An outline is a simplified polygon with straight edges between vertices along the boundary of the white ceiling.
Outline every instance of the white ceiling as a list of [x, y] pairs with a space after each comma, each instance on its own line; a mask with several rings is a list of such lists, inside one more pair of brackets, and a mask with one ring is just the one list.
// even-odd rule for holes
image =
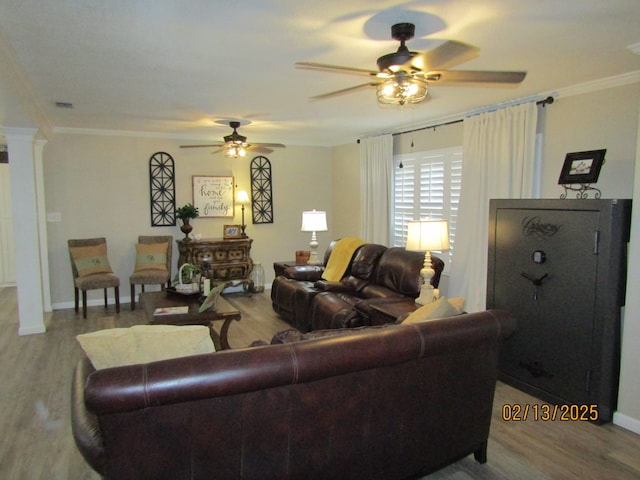
[[[248, 124], [239, 129], [250, 141], [327, 146], [348, 143], [362, 136], [425, 124], [493, 104], [553, 92], [563, 88], [640, 70], [640, 28], [640, 0], [436, 0], [400, 2], [387, 0], [0, 0], [0, 126], [50, 129], [98, 129], [157, 133], [195, 141], [217, 141], [230, 132], [222, 120], [236, 119]], [[374, 88], [319, 101], [308, 101], [308, 97], [366, 82], [363, 77], [295, 69], [295, 61], [312, 61], [376, 70], [376, 58], [397, 49], [398, 43], [389, 37], [392, 23], [409, 22], [416, 24], [416, 37], [407, 44], [411, 50], [425, 51], [450, 38], [480, 47], [480, 56], [455, 68], [467, 70], [527, 70], [527, 78], [517, 88], [479, 88], [432, 86], [429, 100], [409, 109], [377, 105]], [[72, 102], [73, 109], [58, 109], [54, 102]]]

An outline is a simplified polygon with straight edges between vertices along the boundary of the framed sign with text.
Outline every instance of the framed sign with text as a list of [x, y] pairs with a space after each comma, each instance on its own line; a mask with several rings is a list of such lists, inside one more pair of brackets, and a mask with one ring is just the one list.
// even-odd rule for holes
[[232, 176], [192, 176], [193, 190], [193, 205], [199, 210], [199, 217], [220, 218], [234, 217], [234, 184]]

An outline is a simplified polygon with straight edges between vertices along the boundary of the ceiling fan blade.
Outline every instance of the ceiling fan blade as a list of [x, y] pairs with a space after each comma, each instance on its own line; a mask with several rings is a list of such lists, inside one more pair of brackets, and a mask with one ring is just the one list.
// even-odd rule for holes
[[259, 153], [268, 154], [273, 152], [273, 149], [264, 147], [256, 144], [254, 144], [247, 148], [253, 152]]
[[268, 148], [286, 148], [286, 146], [282, 144], [276, 143], [253, 143], [253, 145], [255, 145]]
[[479, 49], [461, 42], [450, 40], [427, 52], [416, 54], [406, 65], [418, 71], [426, 72], [436, 69], [443, 69], [451, 67], [475, 58], [479, 53]]
[[208, 147], [206, 148], [213, 147], [218, 147], [222, 145], [222, 144], [217, 143], [219, 144], [213, 144], [193, 145], [181, 145], [180, 148], [201, 148]]
[[464, 84], [473, 85], [483, 85], [487, 86], [496, 85], [515, 85], [521, 83], [526, 76], [526, 72], [518, 71], [466, 71], [445, 70], [441, 71], [431, 71], [424, 75], [428, 82], [440, 85], [460, 85]]
[[319, 71], [324, 71], [337, 72], [341, 73], [359, 75], [376, 76], [378, 72], [360, 68], [340, 66], [320, 63], [308, 62], [296, 62], [296, 67], [298, 68]]
[[310, 97], [310, 100], [318, 100], [340, 95], [348, 93], [362, 89], [368, 87], [373, 87], [379, 84], [376, 82], [370, 82], [368, 83], [362, 84], [344, 89]]

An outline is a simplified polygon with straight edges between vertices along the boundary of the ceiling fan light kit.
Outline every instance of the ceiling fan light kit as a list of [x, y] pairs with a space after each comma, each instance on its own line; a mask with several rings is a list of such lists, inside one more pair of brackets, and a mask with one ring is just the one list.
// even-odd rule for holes
[[236, 145], [232, 144], [225, 148], [225, 156], [232, 158], [245, 157], [246, 155], [246, 149], [241, 145]]
[[419, 103], [428, 97], [429, 83], [456, 86], [514, 86], [525, 80], [526, 72], [478, 71], [444, 70], [472, 59], [478, 55], [479, 49], [458, 41], [450, 40], [429, 51], [423, 53], [410, 51], [404, 43], [414, 37], [415, 27], [412, 23], [400, 23], [392, 26], [391, 31], [393, 39], [400, 41], [400, 45], [397, 51], [379, 57], [377, 61], [378, 71], [372, 71], [360, 68], [348, 67], [312, 62], [299, 62], [295, 65], [300, 68], [333, 73], [343, 73], [369, 76], [371, 81], [363, 84], [311, 97], [313, 99], [323, 99], [372, 87], [376, 88], [378, 102], [384, 104], [394, 104], [402, 106], [407, 103]]
[[423, 79], [417, 77], [399, 76], [384, 81], [377, 86], [377, 94], [378, 102], [382, 104], [396, 104], [401, 106], [407, 103], [418, 103], [425, 99], [428, 93], [428, 83]]

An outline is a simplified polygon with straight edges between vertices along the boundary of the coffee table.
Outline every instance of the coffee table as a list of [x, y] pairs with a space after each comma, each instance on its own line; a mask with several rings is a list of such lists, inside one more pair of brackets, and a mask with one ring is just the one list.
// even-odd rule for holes
[[[203, 325], [209, 327], [212, 339], [217, 350], [231, 349], [228, 342], [228, 331], [232, 321], [238, 321], [242, 318], [240, 312], [236, 309], [221, 296], [216, 299], [215, 308], [211, 308], [200, 313], [198, 310], [201, 303], [198, 294], [189, 296], [161, 291], [159, 292], [144, 292], [140, 294], [139, 299], [149, 324], [184, 325]], [[155, 308], [175, 306], [188, 306], [188, 313], [182, 314], [160, 315], [154, 315]], [[214, 322], [223, 321], [219, 334], [214, 328]]]

